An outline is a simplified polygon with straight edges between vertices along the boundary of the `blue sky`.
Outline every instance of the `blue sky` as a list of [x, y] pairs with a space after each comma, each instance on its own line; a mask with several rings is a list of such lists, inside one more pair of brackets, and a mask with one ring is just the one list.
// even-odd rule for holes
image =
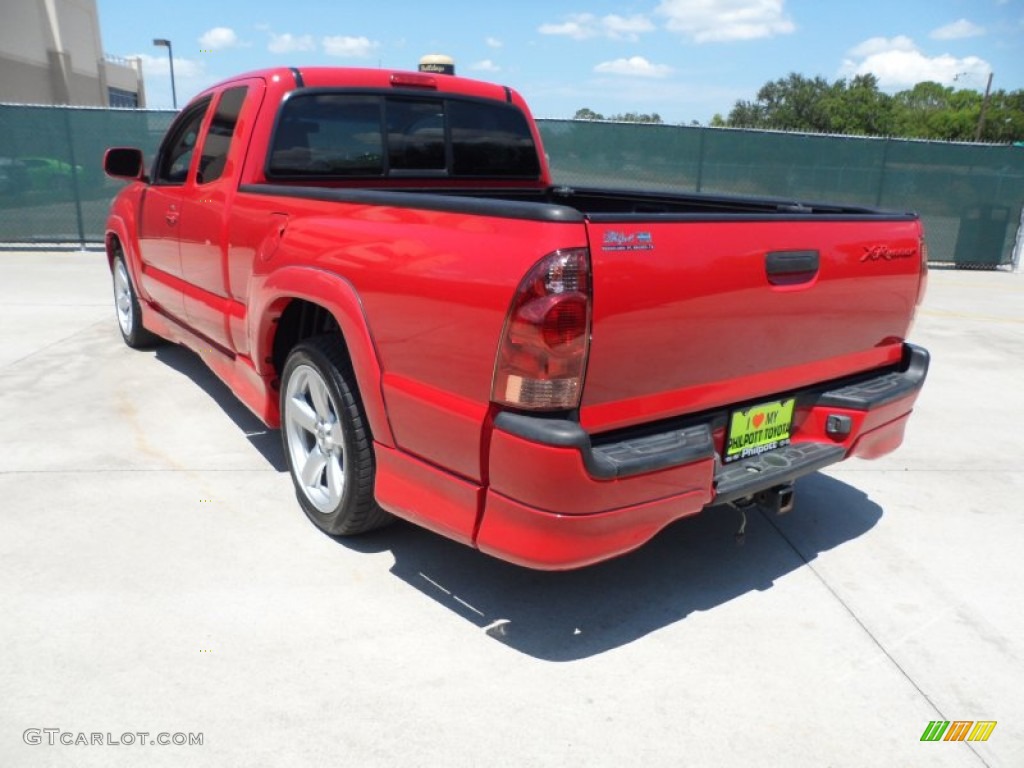
[[209, 84], [241, 72], [270, 66], [325, 65], [414, 69], [421, 54], [442, 53], [455, 57], [458, 74], [508, 85], [523, 93], [537, 117], [570, 117], [582, 106], [602, 113], [657, 112], [669, 123], [708, 122], [715, 112], [726, 114], [737, 99], [752, 99], [762, 83], [794, 72], [833, 79], [873, 71], [886, 91], [897, 91], [924, 79], [983, 92], [988, 74], [994, 71], [993, 89], [1024, 89], [1024, 0], [593, 0], [509, 3], [459, 0], [368, 2], [301, 0], [179, 0], [157, 3], [134, 0], [98, 0], [103, 46], [110, 55], [143, 57], [149, 107], [171, 106], [167, 50], [152, 47], [152, 38], [168, 38], [173, 42], [179, 106]]

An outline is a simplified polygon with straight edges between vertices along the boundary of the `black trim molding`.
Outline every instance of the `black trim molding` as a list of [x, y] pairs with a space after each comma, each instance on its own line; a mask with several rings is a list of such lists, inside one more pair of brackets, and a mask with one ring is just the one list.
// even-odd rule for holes
[[903, 360], [899, 370], [858, 383], [821, 393], [817, 401], [818, 406], [829, 406], [869, 411], [904, 397], [921, 389], [927, 375], [931, 356], [924, 348], [911, 344], [904, 344]]
[[608, 480], [644, 473], [713, 458], [715, 453], [710, 430], [703, 424], [692, 427], [593, 447], [589, 434], [576, 422], [560, 419], [553, 419], [503, 411], [497, 415], [494, 424], [496, 428], [529, 441], [551, 446], [577, 448], [590, 475], [597, 479]]
[[583, 223], [584, 215], [569, 206], [496, 199], [466, 197], [460, 194], [445, 195], [441, 194], [391, 190], [376, 190], [266, 184], [248, 184], [240, 186], [239, 191], [248, 194], [267, 195], [358, 204], [408, 208], [525, 220], [565, 223]]

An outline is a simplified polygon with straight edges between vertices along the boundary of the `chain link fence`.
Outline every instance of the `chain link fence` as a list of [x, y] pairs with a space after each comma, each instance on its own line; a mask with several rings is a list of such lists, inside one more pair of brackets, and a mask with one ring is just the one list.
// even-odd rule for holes
[[[1024, 147], [797, 134], [697, 127], [540, 119], [539, 124], [557, 185], [603, 186], [793, 198], [918, 211], [926, 224], [931, 262], [991, 268], [1014, 263], [1015, 242], [1024, 206]], [[122, 183], [104, 177], [101, 167], [104, 148], [116, 145], [141, 147], [149, 159], [176, 113], [163, 111], [0, 105], [0, 244], [102, 243], [106, 210]]]

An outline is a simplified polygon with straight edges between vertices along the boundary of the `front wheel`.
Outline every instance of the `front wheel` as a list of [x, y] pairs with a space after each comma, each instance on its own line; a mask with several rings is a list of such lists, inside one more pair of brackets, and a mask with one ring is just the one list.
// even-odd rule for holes
[[319, 528], [332, 535], [351, 535], [366, 532], [390, 522], [391, 516], [377, 505], [373, 495], [375, 464], [371, 437], [350, 364], [342, 351], [343, 340], [334, 334], [310, 338], [296, 346], [288, 356], [281, 378], [281, 430], [285, 457], [300, 504], [307, 515]]
[[123, 339], [128, 346], [135, 349], [150, 347], [160, 342], [160, 338], [143, 327], [139, 302], [122, 254], [118, 253], [114, 258], [112, 274], [116, 316]]

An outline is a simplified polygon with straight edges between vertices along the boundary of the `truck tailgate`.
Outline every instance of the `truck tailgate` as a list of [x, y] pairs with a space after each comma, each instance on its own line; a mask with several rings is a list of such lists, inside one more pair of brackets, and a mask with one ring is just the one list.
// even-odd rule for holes
[[916, 305], [921, 272], [921, 226], [913, 216], [794, 217], [783, 220], [732, 216], [714, 220], [678, 217], [663, 221], [611, 215], [589, 217], [587, 224], [593, 271], [593, 318], [591, 346], [580, 414], [582, 425], [593, 433], [746, 401], [898, 362]]

